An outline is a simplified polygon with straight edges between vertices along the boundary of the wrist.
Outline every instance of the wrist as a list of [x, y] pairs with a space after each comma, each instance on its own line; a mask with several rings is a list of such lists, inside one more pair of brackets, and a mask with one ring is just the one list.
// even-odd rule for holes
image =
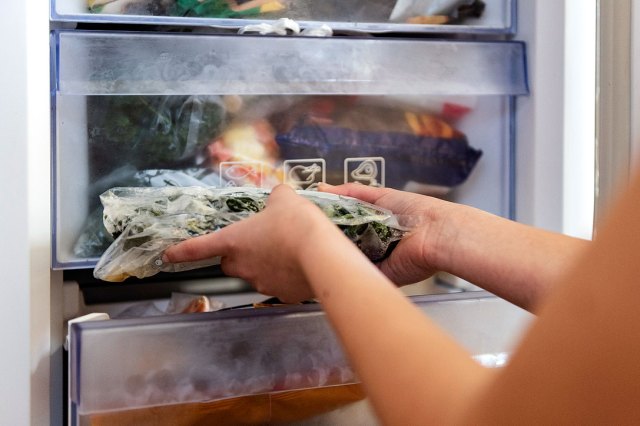
[[424, 240], [423, 261], [435, 271], [449, 271], [452, 257], [456, 254], [456, 246], [459, 242], [460, 227], [464, 224], [465, 206], [445, 201], [439, 200], [426, 214], [426, 226], [424, 226]]
[[337, 227], [329, 221], [323, 212], [316, 206], [309, 203], [300, 213], [298, 217], [299, 222], [291, 227], [296, 230], [294, 238], [295, 242], [295, 246], [292, 251], [294, 260], [300, 267], [304, 269], [306, 259], [313, 259], [318, 256], [320, 245], [331, 231], [336, 231]]

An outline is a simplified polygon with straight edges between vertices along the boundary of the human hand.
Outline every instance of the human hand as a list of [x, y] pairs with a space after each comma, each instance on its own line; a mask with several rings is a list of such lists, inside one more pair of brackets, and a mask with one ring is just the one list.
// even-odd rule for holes
[[339, 229], [329, 221], [321, 210], [310, 201], [296, 194], [294, 190], [284, 184], [273, 189], [267, 201], [266, 207], [259, 213], [212, 233], [185, 241], [167, 249], [164, 254], [163, 261], [175, 263], [200, 260], [220, 256], [222, 270], [227, 275], [242, 278], [250, 283], [261, 293], [277, 297], [286, 302], [297, 302], [313, 297], [313, 292], [302, 271], [300, 259], [304, 255], [305, 249], [313, 244], [313, 235], [318, 235], [315, 230], [320, 230], [320, 236], [327, 232], [340, 233]]
[[413, 284], [429, 277], [439, 270], [437, 267], [439, 251], [437, 246], [439, 239], [443, 237], [444, 229], [443, 224], [447, 216], [444, 211], [451, 208], [451, 204], [438, 199], [413, 193], [386, 188], [378, 188], [357, 184], [347, 184], [336, 186], [321, 184], [319, 188], [320, 191], [353, 197], [389, 210], [401, 217], [407, 217], [417, 221], [415, 229], [401, 240], [388, 258], [384, 260], [378, 265], [381, 271], [393, 282], [398, 285]]

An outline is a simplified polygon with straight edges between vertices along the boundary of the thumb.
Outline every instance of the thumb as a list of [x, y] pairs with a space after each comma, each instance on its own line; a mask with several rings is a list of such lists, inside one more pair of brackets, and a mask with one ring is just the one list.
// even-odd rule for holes
[[376, 204], [378, 200], [389, 192], [391, 190], [384, 188], [379, 188], [355, 183], [351, 183], [335, 186], [323, 183], [321, 183], [318, 188], [320, 192], [326, 192], [356, 198], [372, 204]]

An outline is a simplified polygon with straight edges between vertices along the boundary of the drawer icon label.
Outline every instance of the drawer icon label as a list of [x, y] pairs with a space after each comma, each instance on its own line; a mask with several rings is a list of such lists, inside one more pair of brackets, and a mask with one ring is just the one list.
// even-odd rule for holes
[[240, 186], [249, 187], [262, 187], [262, 177], [264, 176], [263, 163], [256, 161], [243, 161], [241, 162], [222, 162], [219, 164], [221, 181], [221, 187], [236, 187]]
[[360, 183], [368, 186], [383, 187], [385, 186], [385, 161], [383, 157], [354, 157], [344, 159], [344, 183]]
[[308, 190], [317, 189], [318, 184], [322, 182], [326, 182], [326, 163], [324, 159], [319, 158], [309, 159], [286, 160], [283, 162], [285, 183], [297, 189]]

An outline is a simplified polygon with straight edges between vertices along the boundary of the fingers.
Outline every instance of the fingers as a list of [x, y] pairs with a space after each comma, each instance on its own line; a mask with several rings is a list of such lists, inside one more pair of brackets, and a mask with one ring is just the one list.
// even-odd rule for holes
[[271, 201], [276, 202], [282, 199], [286, 199], [288, 197], [295, 196], [296, 194], [295, 190], [287, 184], [279, 184], [272, 189], [270, 195], [267, 200], [267, 205]]
[[318, 188], [320, 192], [325, 192], [352, 197], [374, 204], [382, 197], [388, 194], [391, 190], [383, 188], [379, 188], [355, 183], [349, 183], [337, 186], [330, 185], [325, 183], [321, 183]]
[[245, 278], [247, 277], [241, 277], [240, 271], [237, 266], [237, 262], [235, 262], [229, 257], [222, 257], [220, 261], [220, 267], [223, 273], [227, 276], [232, 277], [236, 277]]
[[212, 233], [187, 240], [168, 248], [163, 255], [163, 262], [168, 263], [173, 263], [188, 262], [206, 259], [226, 254], [228, 250], [228, 246], [225, 229], [223, 229]]
[[[234, 241], [242, 241], [242, 236], [247, 234], [247, 229], [251, 229], [254, 222], [259, 215], [248, 218], [206, 235], [195, 237], [182, 242], [168, 248], [163, 255], [163, 261], [169, 263], [174, 263], [189, 262], [212, 258], [218, 256], [226, 256], [236, 249]], [[286, 185], [279, 185], [273, 189], [267, 201], [269, 202], [278, 203], [285, 201], [288, 197], [297, 196], [294, 190], [290, 187]]]

